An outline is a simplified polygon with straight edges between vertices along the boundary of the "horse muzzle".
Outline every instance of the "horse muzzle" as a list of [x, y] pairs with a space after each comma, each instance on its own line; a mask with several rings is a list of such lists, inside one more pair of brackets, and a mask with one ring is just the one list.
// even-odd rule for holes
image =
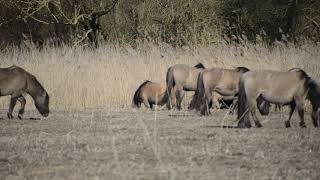
[[48, 117], [49, 113], [50, 112], [44, 112], [46, 113], [42, 113], [40, 114], [44, 117]]

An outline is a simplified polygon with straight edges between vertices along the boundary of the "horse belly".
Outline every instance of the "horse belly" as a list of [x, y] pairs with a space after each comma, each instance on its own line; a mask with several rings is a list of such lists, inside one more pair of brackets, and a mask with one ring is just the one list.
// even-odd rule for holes
[[270, 92], [261, 93], [263, 98], [271, 103], [278, 104], [285, 104], [290, 103], [293, 99], [293, 97], [291, 96], [281, 94], [277, 95], [274, 94], [276, 93]]
[[188, 91], [196, 91], [196, 90], [195, 86], [188, 84], [187, 84], [183, 86], [183, 90]]
[[[5, 96], [10, 95], [14, 93], [15, 89], [9, 86], [0, 86], [0, 94], [1, 96]], [[0, 83], [1, 85], [1, 81]]]

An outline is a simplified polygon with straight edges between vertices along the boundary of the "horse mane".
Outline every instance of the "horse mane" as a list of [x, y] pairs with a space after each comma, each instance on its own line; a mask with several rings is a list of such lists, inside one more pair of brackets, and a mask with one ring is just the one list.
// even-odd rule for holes
[[307, 97], [310, 101], [314, 110], [318, 109], [320, 106], [320, 85], [314, 80], [303, 70], [299, 68], [293, 68], [288, 71], [292, 72], [296, 72], [300, 73], [300, 78], [305, 80], [304, 85], [305, 90], [308, 90]]
[[198, 69], [205, 69], [205, 66], [201, 63], [199, 63], [194, 66], [194, 67]]
[[308, 82], [311, 78], [305, 71], [300, 68], [292, 68], [287, 71], [292, 72], [299, 72], [300, 74], [300, 78], [302, 79], [306, 79]]
[[[18, 66], [14, 65], [8, 68], [9, 69], [12, 71], [15, 71], [26, 78], [26, 82], [27, 88], [28, 93], [33, 97], [38, 93], [46, 92], [46, 91], [42, 85], [35, 76], [24, 69]], [[34, 86], [38, 89], [40, 89], [40, 92], [31, 90], [35, 88], [29, 88], [33, 86]]]
[[304, 84], [304, 88], [307, 89], [312, 88], [309, 86], [314, 86], [312, 78], [303, 70], [300, 68], [292, 68], [287, 71], [291, 72], [295, 72], [300, 73], [300, 78], [301, 80], [305, 80]]
[[141, 102], [140, 101], [140, 96], [141, 88], [145, 86], [147, 84], [152, 82], [148, 80], [147, 80], [143, 82], [138, 88], [135, 92], [133, 99], [133, 101], [134, 105], [139, 106]]
[[250, 71], [248, 68], [240, 66], [241, 67], [237, 67], [235, 68], [237, 72], [244, 73]]

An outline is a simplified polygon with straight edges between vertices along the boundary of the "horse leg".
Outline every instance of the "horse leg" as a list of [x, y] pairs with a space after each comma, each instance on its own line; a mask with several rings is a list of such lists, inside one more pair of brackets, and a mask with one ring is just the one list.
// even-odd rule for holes
[[304, 121], [304, 101], [302, 97], [295, 97], [294, 101], [295, 101], [299, 116], [300, 120], [300, 124], [299, 122], [300, 127], [302, 127], [302, 128], [306, 127], [306, 123]]
[[219, 96], [214, 93], [212, 93], [211, 100], [213, 108], [220, 109], [220, 106], [219, 101], [217, 96]]
[[181, 110], [181, 105], [185, 92], [184, 94], [183, 87], [181, 86], [175, 86], [177, 87], [176, 92], [176, 105], [178, 110]]
[[300, 98], [296, 100], [296, 104], [298, 112], [298, 113], [300, 120], [300, 124], [299, 122], [300, 127], [305, 128], [306, 126], [305, 122], [304, 121], [304, 104], [303, 99], [300, 99]]
[[179, 97], [178, 95], [177, 105], [179, 111], [180, 110], [182, 109], [181, 106], [183, 98], [184, 98], [185, 93], [183, 90], [178, 93]]
[[[171, 106], [170, 105], [170, 109], [174, 107], [176, 107], [176, 97], [174, 93], [173, 94], [172, 92], [171, 97], [168, 98], [170, 98], [170, 102], [169, 102]], [[168, 107], [168, 109], [169, 109], [169, 108]]]
[[239, 108], [238, 107], [238, 99], [236, 96], [233, 100], [232, 104], [230, 108], [230, 114], [234, 114], [235, 109]]
[[194, 95], [193, 95], [190, 103], [188, 107], [188, 110], [192, 110], [195, 109], [196, 103], [197, 103], [198, 95], [197, 91], [195, 91]]
[[[211, 114], [210, 109], [210, 103], [212, 100], [212, 91], [208, 90], [210, 91], [208, 91], [203, 95], [205, 96], [201, 98], [203, 98], [200, 110], [202, 116], [203, 115], [209, 115]], [[211, 104], [212, 106], [212, 103]]]
[[295, 102], [292, 102], [289, 107], [290, 107], [289, 117], [287, 121], [285, 121], [285, 127], [287, 128], [291, 127], [290, 121], [293, 113], [295, 109], [296, 105]]
[[151, 107], [147, 98], [143, 97], [142, 96], [142, 101], [146, 108], [150, 108]]
[[256, 112], [256, 107], [252, 105], [256, 104], [253, 102], [249, 103], [251, 104], [250, 110], [251, 109], [250, 111], [252, 116], [254, 120], [255, 125], [257, 128], [261, 128], [262, 126], [257, 117]]
[[316, 119], [318, 126], [316, 127], [319, 127], [320, 125], [320, 109], [319, 107], [316, 113], [317, 115], [316, 114]]
[[320, 125], [320, 108], [316, 110], [313, 110], [311, 115], [312, 119], [312, 120], [314, 127], [319, 127]]
[[19, 95], [18, 101], [20, 102], [21, 106], [19, 110], [18, 117], [21, 121], [23, 117], [23, 116], [26, 103], [26, 99], [21, 95], [20, 97]]
[[14, 118], [13, 117], [12, 113], [16, 104], [17, 99], [18, 101], [19, 96], [11, 96], [9, 108], [7, 114], [8, 118], [10, 119]]
[[[175, 90], [171, 92], [168, 100], [166, 104], [167, 109], [170, 110], [174, 107], [176, 106], [176, 93], [175, 95], [176, 91], [177, 90]], [[175, 89], [176, 89], [176, 87], [172, 88]], [[168, 92], [165, 93], [170, 94]]]

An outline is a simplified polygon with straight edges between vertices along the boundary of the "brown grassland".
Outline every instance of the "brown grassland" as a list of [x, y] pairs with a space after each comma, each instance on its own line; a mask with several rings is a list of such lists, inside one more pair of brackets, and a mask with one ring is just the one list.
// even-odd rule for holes
[[316, 80], [320, 80], [320, 46], [309, 43], [296, 47], [291, 44], [278, 43], [271, 49], [259, 44], [253, 45], [237, 46], [222, 44], [205, 47], [187, 47], [175, 49], [163, 44], [157, 46], [150, 44], [141, 44], [138, 49], [116, 46], [103, 46], [95, 50], [86, 49], [81, 47], [73, 48], [67, 46], [59, 48], [44, 47], [41, 51], [32, 48], [28, 49], [9, 48], [0, 52], [0, 67], [7, 67], [14, 64], [22, 67], [36, 76], [49, 93], [51, 114], [46, 118], [38, 120], [28, 118], [40, 116], [33, 106], [31, 98], [27, 98], [27, 110], [23, 122], [17, 119], [9, 120], [5, 117], [9, 101], [8, 97], [1, 97], [0, 104], [0, 129], [0, 179], [308, 179], [313, 180], [320, 179], [320, 131], [312, 126], [309, 109], [306, 107], [306, 118], [307, 128], [302, 129], [298, 127], [298, 116], [294, 114], [291, 129], [284, 128], [284, 120], [288, 117], [287, 112], [273, 112], [267, 117], [260, 117], [263, 128], [240, 129], [232, 128], [236, 123], [236, 115], [228, 115], [227, 110], [214, 110], [211, 117], [201, 117], [185, 110], [192, 94], [188, 93], [184, 101], [184, 110], [180, 112], [174, 110], [170, 111], [159, 108], [152, 110], [131, 108], [132, 96], [140, 83], [147, 79], [154, 81], [164, 81], [167, 68], [173, 64], [182, 63], [193, 65], [201, 61], [206, 67], [221, 67], [230, 68], [238, 66], [245, 66], [251, 69], [264, 69], [287, 70], [294, 67], [300, 67]]

